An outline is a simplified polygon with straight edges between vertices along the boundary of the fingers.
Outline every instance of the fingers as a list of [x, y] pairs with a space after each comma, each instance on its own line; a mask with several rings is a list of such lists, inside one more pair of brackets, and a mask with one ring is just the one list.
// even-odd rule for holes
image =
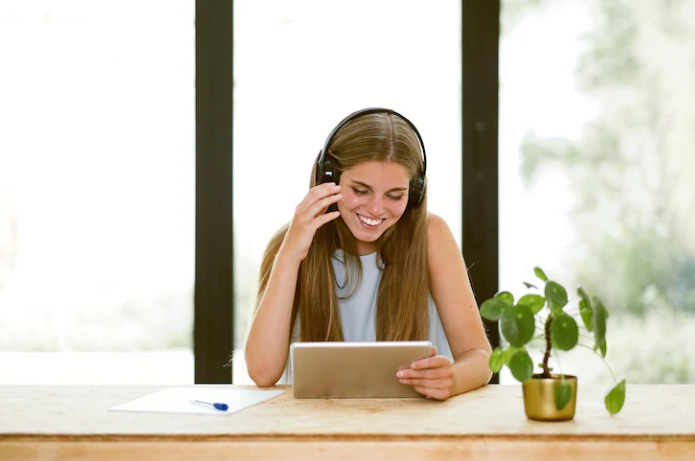
[[421, 379], [438, 379], [451, 377], [453, 374], [453, 367], [439, 367], [437, 368], [433, 368], [421, 370], [408, 370], [410, 369], [401, 370], [397, 373], [397, 377], [401, 379], [412, 379], [416, 378]]
[[417, 370], [433, 368], [446, 367], [451, 365], [451, 362], [448, 357], [439, 355], [437, 356], [433, 356], [428, 358], [415, 361], [411, 365], [411, 370]]
[[401, 384], [412, 386], [419, 393], [425, 395], [437, 400], [445, 400], [450, 397], [453, 390], [453, 367], [449, 358], [442, 356], [434, 356], [426, 359], [419, 360], [411, 364], [411, 368], [399, 370], [397, 376]]
[[439, 401], [445, 401], [451, 396], [451, 392], [444, 389], [434, 389], [426, 387], [418, 386], [414, 386], [413, 389], [417, 392], [421, 394], [432, 398]]
[[[412, 386], [414, 390], [419, 393], [437, 400], [447, 400], [451, 395], [453, 391], [453, 372], [450, 372], [443, 377], [439, 377], [431, 379], [425, 378], [400, 378], [399, 382], [404, 385]], [[448, 371], [452, 371], [450, 366]]]
[[324, 214], [326, 209], [332, 204], [338, 202], [342, 198], [342, 194], [336, 194], [319, 200], [312, 205], [307, 211], [304, 216], [305, 218], [310, 220]]
[[340, 216], [340, 212], [339, 211], [336, 211], [328, 213], [322, 215], [315, 219], [315, 223], [317, 224], [317, 228], [332, 220], [333, 220]]
[[453, 384], [453, 379], [401, 379], [398, 381], [402, 384], [409, 385], [415, 387], [420, 387], [432, 389], [450, 389]]
[[296, 208], [293, 218], [285, 235], [281, 249], [292, 259], [296, 261], [302, 261], [307, 255], [316, 232], [324, 224], [340, 216], [339, 212], [324, 213], [327, 208], [341, 199], [340, 187], [333, 183], [327, 183], [312, 188], [307, 194], [304, 199]]
[[309, 210], [317, 201], [333, 195], [339, 192], [341, 188], [334, 183], [325, 183], [318, 186], [313, 187], [307, 194], [302, 202], [297, 207], [297, 213], [302, 214]]

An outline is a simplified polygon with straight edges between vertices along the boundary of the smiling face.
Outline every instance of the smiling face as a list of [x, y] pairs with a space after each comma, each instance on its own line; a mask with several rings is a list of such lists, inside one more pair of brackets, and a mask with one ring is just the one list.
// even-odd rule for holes
[[396, 224], [405, 211], [408, 203], [409, 176], [405, 167], [397, 163], [389, 162], [370, 161], [361, 163], [341, 173], [340, 180], [341, 192], [343, 197], [337, 204], [341, 217], [357, 241], [357, 248], [359, 256], [376, 252], [378, 245], [377, 241], [384, 233], [388, 229]]

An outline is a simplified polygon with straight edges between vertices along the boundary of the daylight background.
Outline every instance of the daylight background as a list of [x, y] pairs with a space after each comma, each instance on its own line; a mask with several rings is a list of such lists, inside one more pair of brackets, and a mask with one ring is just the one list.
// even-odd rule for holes
[[[194, 1], [0, 0], [0, 384], [193, 384], [192, 325], [193, 313], [195, 186]], [[610, 311], [607, 359], [615, 373], [634, 383], [695, 383], [695, 217], [695, 105], [695, 0], [503, 0], [500, 54], [500, 287], [521, 296], [536, 264], [568, 288], [580, 284], [603, 298]], [[427, 146], [431, 210], [447, 219], [456, 237], [461, 235], [461, 127], [460, 3], [456, 1], [324, 1], [236, 0], [235, 4], [234, 183], [236, 342], [241, 343], [255, 295], [258, 267], [267, 240], [289, 217], [306, 192], [312, 162], [330, 129], [346, 114], [360, 107], [379, 105], [397, 109], [418, 125]], [[562, 354], [556, 368], [580, 374], [582, 382], [609, 383], [610, 375], [589, 349]], [[242, 368], [235, 366], [235, 383], [246, 380]], [[530, 351], [539, 358], [539, 344]]]

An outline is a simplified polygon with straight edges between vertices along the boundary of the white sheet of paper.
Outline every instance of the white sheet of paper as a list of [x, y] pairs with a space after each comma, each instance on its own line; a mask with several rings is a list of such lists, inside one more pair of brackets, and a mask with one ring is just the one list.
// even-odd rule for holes
[[[282, 394], [284, 390], [258, 390], [236, 389], [218, 389], [189, 387], [187, 388], [168, 388], [145, 396], [121, 405], [111, 408], [110, 411], [152, 412], [175, 413], [187, 413], [217, 415], [228, 415], [276, 396]], [[216, 403], [225, 403], [229, 406], [228, 410], [224, 411], [194, 403], [189, 400], [197, 400]]]

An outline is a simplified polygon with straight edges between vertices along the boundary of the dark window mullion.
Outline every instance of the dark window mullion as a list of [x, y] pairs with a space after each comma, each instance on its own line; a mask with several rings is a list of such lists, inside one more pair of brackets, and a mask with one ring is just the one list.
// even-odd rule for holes
[[[462, 0], [462, 125], [463, 147], [462, 170], [463, 189], [462, 209], [463, 222], [462, 249], [466, 263], [470, 268], [470, 274], [478, 304], [492, 296], [498, 291], [499, 272], [498, 203], [498, 118], [499, 40], [500, 0]], [[500, 343], [498, 323], [485, 321], [489, 338], [494, 348]], [[492, 382], [499, 383], [497, 374]]]
[[226, 366], [233, 348], [233, 297], [232, 172], [232, 122], [233, 2], [229, 0], [196, 0], [196, 213], [194, 335], [195, 383], [232, 383], [232, 366]]

